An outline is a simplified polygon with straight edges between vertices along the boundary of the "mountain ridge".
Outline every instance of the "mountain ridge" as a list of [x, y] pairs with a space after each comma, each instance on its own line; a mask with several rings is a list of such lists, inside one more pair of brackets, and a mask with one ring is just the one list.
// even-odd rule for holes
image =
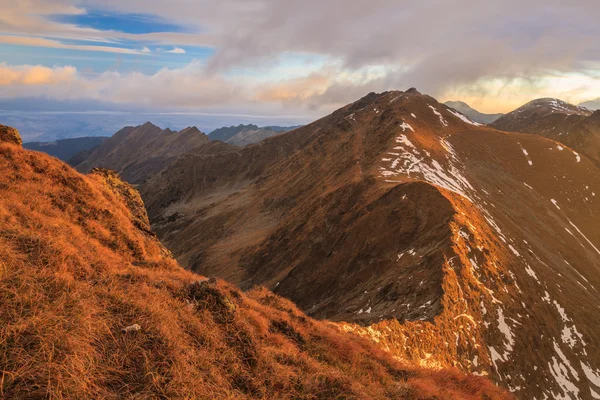
[[298, 126], [288, 127], [272, 126], [262, 127], [252, 124], [245, 125], [241, 124], [237, 126], [224, 127], [214, 130], [208, 135], [211, 140], [219, 140], [237, 146], [244, 146], [257, 143], [265, 139], [276, 135], [285, 132], [298, 128]]
[[[140, 187], [155, 229], [183, 265], [239, 283], [244, 289], [261, 284], [292, 300], [311, 316], [339, 321], [342, 327], [369, 337], [400, 358], [432, 366], [455, 366], [474, 373], [484, 374], [523, 398], [541, 397], [590, 398], [599, 361], [590, 351], [597, 346], [592, 320], [597, 302], [598, 237], [588, 216], [600, 212], [595, 192], [600, 185], [598, 169], [588, 160], [550, 140], [531, 135], [503, 132], [481, 126], [415, 89], [404, 92], [372, 93], [309, 125], [233, 153], [228, 161], [189, 154], [187, 160], [179, 160]], [[232, 165], [228, 171], [216, 166]], [[577, 292], [577, 298], [564, 295]]]
[[245, 293], [225, 282], [201, 277], [180, 268], [150, 230], [147, 215], [138, 192], [113, 171], [98, 169], [85, 176], [53, 157], [21, 148], [16, 131], [0, 126], [0, 188], [4, 194], [0, 199], [0, 298], [3, 304], [1, 340], [4, 377], [0, 383], [1, 393], [9, 398], [87, 398], [167, 397], [172, 398], [248, 398], [349, 397], [381, 399], [393, 398], [508, 399], [512, 397], [482, 378], [461, 374], [455, 370], [433, 371], [400, 363], [368, 341], [303, 315], [293, 304], [261, 288]]
[[159, 172], [175, 158], [184, 153], [199, 147], [209, 142], [208, 136], [201, 132], [195, 127], [189, 127], [177, 132], [168, 128], [164, 130], [149, 122], [136, 127], [125, 127], [103, 143], [79, 164], [75, 167], [82, 172], [88, 172], [95, 167], [109, 168], [117, 171], [129, 182], [137, 184], [147, 179], [153, 174]]

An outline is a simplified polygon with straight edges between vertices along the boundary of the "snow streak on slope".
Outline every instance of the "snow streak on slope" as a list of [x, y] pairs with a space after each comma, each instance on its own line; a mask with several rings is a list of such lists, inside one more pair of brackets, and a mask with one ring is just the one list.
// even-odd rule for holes
[[[473, 325], [465, 323], [455, 327], [456, 337], [443, 344], [448, 352], [456, 352], [462, 368], [478, 374], [490, 374], [497, 381], [524, 398], [571, 399], [588, 398], [595, 393], [593, 379], [585, 382], [585, 376], [594, 377], [596, 372], [584, 373], [598, 351], [590, 343], [589, 328], [581, 328], [580, 320], [571, 316], [573, 309], [559, 297], [563, 289], [553, 281], [555, 276], [564, 279], [557, 270], [556, 263], [566, 263], [577, 278], [576, 284], [586, 291], [596, 291], [592, 284], [565, 260], [548, 259], [542, 251], [523, 238], [499, 208], [503, 192], [483, 189], [464, 164], [465, 155], [457, 152], [452, 132], [456, 126], [449, 124], [433, 106], [428, 106], [441, 121], [433, 135], [430, 126], [425, 129], [416, 126], [408, 132], [404, 129], [396, 136], [394, 146], [382, 156], [377, 173], [387, 182], [402, 182], [413, 180], [423, 180], [451, 193], [446, 194], [462, 216], [454, 229], [457, 256], [450, 257], [445, 272], [445, 293], [454, 297], [443, 308], [458, 321], [474, 321]], [[423, 347], [411, 334], [405, 324], [390, 323], [369, 328], [379, 335], [379, 340], [403, 357], [414, 358], [428, 366], [445, 365], [443, 357], [436, 355], [435, 349], [427, 348], [417, 357], [410, 353], [410, 346]], [[522, 181], [536, 182], [537, 168], [545, 168], [549, 162], [541, 163], [549, 154], [540, 154], [539, 143], [515, 141], [509, 145], [532, 166], [531, 152], [536, 156], [536, 168], [516, 167], [521, 172], [518, 191], [525, 191], [522, 196], [540, 196], [534, 187]], [[566, 213], [572, 206], [546, 197], [551, 210], [558, 211], [559, 217], [553, 224], [565, 223], [558, 230], [565, 230], [587, 251], [600, 254], [600, 250]], [[524, 369], [516, 366], [518, 356], [531, 351], [531, 333], [536, 335], [536, 348], [540, 348], [539, 363]], [[416, 330], [430, 338], [442, 333], [435, 333], [439, 324], [449, 324], [442, 313], [434, 323], [420, 321]], [[555, 187], [556, 198], [572, 202], [574, 193], [563, 186], [573, 181], [564, 171], [557, 178], [566, 182]], [[482, 298], [481, 307], [474, 310], [464, 294], [468, 287], [470, 298]], [[399, 335], [407, 347], [393, 349], [393, 335]], [[543, 146], [563, 163], [565, 155]], [[585, 185], [585, 201], [589, 203], [594, 196], [586, 195], [593, 190]], [[530, 396], [533, 382], [541, 382], [534, 396]], [[353, 328], [346, 328], [367, 336], [373, 333]], [[537, 329], [536, 333], [524, 331], [524, 326]], [[582, 159], [576, 155], [574, 163], [581, 163]], [[466, 308], [459, 308], [453, 303], [464, 304]], [[591, 367], [586, 371], [597, 371]]]
[[[386, 157], [381, 160], [389, 165], [380, 168], [380, 174], [385, 177], [397, 177], [404, 176], [415, 179], [422, 179], [435, 185], [455, 192], [469, 199], [468, 192], [474, 189], [473, 188], [462, 172], [455, 152], [451, 144], [442, 138], [439, 145], [446, 150], [446, 155], [445, 166], [432, 157], [430, 152], [418, 149], [405, 134], [399, 134], [396, 139], [396, 146], [386, 155], [393, 156], [393, 158]], [[405, 132], [408, 128], [414, 133], [414, 129], [404, 121], [400, 126]]]
[[483, 124], [475, 122], [470, 119], [465, 115], [457, 111], [451, 110], [453, 109], [448, 109], [449, 112], [454, 115], [460, 119], [464, 122], [471, 125], [478, 126], [483, 126]]

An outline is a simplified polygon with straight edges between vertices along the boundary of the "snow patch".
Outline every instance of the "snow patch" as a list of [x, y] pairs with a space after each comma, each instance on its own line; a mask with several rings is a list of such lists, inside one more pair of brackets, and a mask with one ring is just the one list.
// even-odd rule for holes
[[429, 104], [429, 108], [433, 111], [433, 113], [439, 117], [440, 121], [440, 122], [444, 127], [448, 127], [448, 123], [447, 122], [442, 115], [442, 114], [439, 113], [436, 108], [430, 105]]
[[459, 112], [455, 111], [451, 109], [448, 109], [449, 112], [457, 117], [462, 120], [462, 121], [471, 125], [477, 126], [481, 126], [484, 125], [473, 121], [463, 114]]
[[404, 132], [407, 128], [408, 129], [412, 131], [413, 133], [415, 132], [411, 125], [403, 121], [403, 122], [400, 126]]

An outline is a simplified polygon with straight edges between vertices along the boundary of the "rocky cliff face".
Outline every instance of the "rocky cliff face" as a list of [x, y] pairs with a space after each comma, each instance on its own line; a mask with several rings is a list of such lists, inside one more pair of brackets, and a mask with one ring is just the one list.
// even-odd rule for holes
[[600, 371], [598, 328], [593, 322], [598, 313], [600, 277], [600, 232], [596, 229], [595, 216], [599, 214], [600, 173], [594, 164], [569, 148], [537, 136], [508, 133], [482, 127], [460, 113], [413, 89], [406, 92], [373, 93], [310, 125], [265, 141], [263, 146], [230, 154], [239, 163], [228, 169], [220, 168], [222, 159], [190, 155], [189, 161], [172, 165], [141, 188], [156, 231], [183, 264], [202, 273], [226, 277], [246, 288], [262, 284], [297, 303], [308, 315], [338, 321], [347, 329], [369, 337], [398, 357], [432, 366], [453, 366], [487, 376], [523, 398], [592, 398]]

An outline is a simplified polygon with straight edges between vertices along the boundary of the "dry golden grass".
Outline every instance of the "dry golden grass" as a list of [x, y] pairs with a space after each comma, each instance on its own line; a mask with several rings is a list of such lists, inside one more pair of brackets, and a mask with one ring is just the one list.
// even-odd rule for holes
[[[275, 399], [503, 399], [512, 398], [486, 380], [452, 371], [429, 371], [402, 365], [361, 337], [340, 332], [334, 325], [312, 320], [301, 313], [293, 304], [261, 288], [245, 293], [222, 281], [207, 281], [180, 268], [145, 226], [144, 216], [140, 216], [135, 192], [113, 180], [117, 178], [100, 174], [82, 176], [64, 164], [43, 154], [26, 151], [14, 144], [0, 144], [0, 398], [103, 399], [131, 398], [230, 399], [244, 398]], [[136, 323], [142, 330], [125, 334], [121, 329]]]

